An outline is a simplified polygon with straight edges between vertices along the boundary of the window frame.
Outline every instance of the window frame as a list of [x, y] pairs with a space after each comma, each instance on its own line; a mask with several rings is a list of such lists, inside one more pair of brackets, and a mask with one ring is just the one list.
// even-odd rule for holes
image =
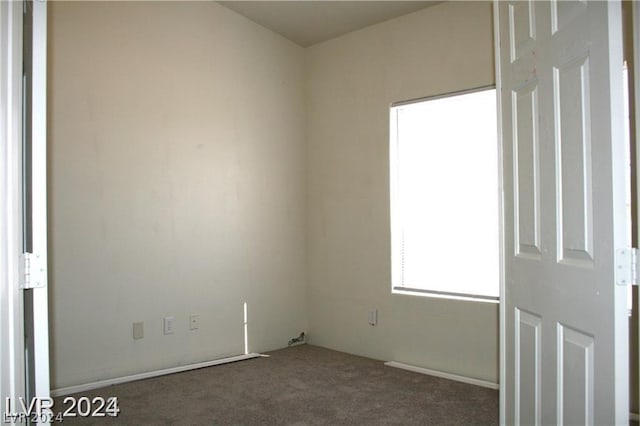
[[[397, 115], [397, 108], [408, 105], [491, 90], [495, 91], [496, 101], [496, 144], [498, 169], [497, 174], [496, 191], [499, 191], [502, 174], [500, 138], [499, 94], [495, 84], [467, 89], [392, 103], [389, 106], [389, 171], [390, 199], [391, 263], [391, 295], [404, 295], [456, 300], [460, 300], [493, 303], [497, 304], [500, 300], [500, 294], [494, 296], [471, 293], [452, 292], [428, 289], [407, 287], [402, 285], [398, 285], [397, 280], [404, 284], [404, 278], [398, 279], [398, 274], [403, 274], [398, 270], [398, 260], [394, 258], [394, 253], [402, 252], [402, 237], [397, 235], [397, 228], [401, 228], [398, 218], [399, 192], [400, 180], [398, 174], [399, 170], [397, 156], [399, 142], [398, 131], [398, 119], [393, 117], [394, 109]], [[498, 205], [498, 236], [498, 246], [499, 268], [502, 269], [502, 206]], [[500, 293], [500, 282], [496, 282], [496, 287]], [[499, 270], [498, 275], [500, 281], [503, 273]], [[501, 197], [498, 192], [498, 202], [501, 203]]]

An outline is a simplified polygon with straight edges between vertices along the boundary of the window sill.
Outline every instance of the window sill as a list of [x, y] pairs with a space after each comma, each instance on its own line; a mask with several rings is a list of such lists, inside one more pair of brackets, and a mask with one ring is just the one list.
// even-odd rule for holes
[[392, 287], [392, 294], [425, 297], [454, 300], [468, 301], [488, 303], [499, 304], [499, 297], [454, 293], [442, 292], [431, 290], [415, 289], [403, 287]]

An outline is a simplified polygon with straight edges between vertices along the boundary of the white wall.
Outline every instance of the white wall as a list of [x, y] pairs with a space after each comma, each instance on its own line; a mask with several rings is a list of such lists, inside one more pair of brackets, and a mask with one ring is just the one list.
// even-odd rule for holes
[[[52, 386], [57, 388], [237, 354], [243, 351], [242, 305], [249, 302], [249, 351], [264, 351], [285, 346], [289, 338], [307, 328], [305, 300], [304, 50], [213, 2], [54, 2], [49, 4], [50, 259]], [[176, 317], [176, 333], [166, 336], [162, 335], [162, 316]], [[145, 321], [145, 339], [132, 340], [132, 322]], [[191, 313], [200, 315], [200, 330], [190, 332], [186, 321]]]
[[[249, 350], [260, 351], [284, 347], [288, 339], [305, 329], [315, 344], [384, 360], [395, 360], [493, 381], [498, 375], [498, 308], [491, 304], [390, 295], [388, 167], [388, 111], [389, 103], [494, 83], [490, 4], [449, 2], [317, 45], [306, 51], [212, 2], [55, 2], [50, 5], [49, 97], [50, 181], [50, 253], [52, 385], [57, 388], [242, 353], [242, 302], [250, 305]], [[176, 317], [176, 334], [162, 336], [162, 316]], [[132, 340], [133, 321], [145, 321], [145, 339]], [[200, 314], [200, 330], [189, 332], [186, 320], [191, 313]], [[379, 326], [367, 325], [367, 309], [379, 308]], [[476, 242], [463, 242], [459, 256], [466, 255]]]
[[[308, 224], [309, 335], [312, 343], [348, 352], [385, 360], [394, 360], [491, 381], [498, 381], [498, 305], [485, 303], [457, 301], [390, 294], [390, 265], [389, 188], [388, 166], [389, 106], [394, 102], [493, 84], [492, 11], [490, 2], [451, 2], [442, 4], [311, 47], [307, 51], [307, 60]], [[464, 257], [482, 249], [482, 241], [460, 241], [460, 252], [442, 254], [460, 257], [459, 279], [473, 279], [473, 272], [464, 269]], [[367, 323], [367, 309], [379, 308], [379, 324], [374, 328]]]

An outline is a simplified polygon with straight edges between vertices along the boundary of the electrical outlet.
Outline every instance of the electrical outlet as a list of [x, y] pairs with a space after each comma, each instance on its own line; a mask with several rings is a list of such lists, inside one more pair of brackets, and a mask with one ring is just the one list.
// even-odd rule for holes
[[172, 315], [168, 317], [164, 317], [163, 322], [164, 330], [164, 335], [173, 334], [175, 329], [174, 325], [175, 319]]
[[134, 322], [133, 325], [133, 339], [142, 339], [144, 336], [144, 323], [142, 322]]
[[368, 323], [372, 326], [378, 325], [377, 324], [377, 319], [378, 313], [376, 308], [372, 309], [368, 312]]
[[199, 315], [193, 314], [189, 317], [189, 329], [191, 330], [195, 330], [199, 328]]

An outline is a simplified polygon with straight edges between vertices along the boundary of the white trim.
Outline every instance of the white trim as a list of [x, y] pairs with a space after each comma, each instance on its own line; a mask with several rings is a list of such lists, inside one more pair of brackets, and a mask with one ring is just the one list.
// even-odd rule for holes
[[[635, 158], [631, 159], [637, 171], [640, 166], [640, 154], [639, 150], [640, 144], [637, 142], [640, 141], [640, 7], [634, 2], [632, 2], [632, 22], [633, 44], [633, 70], [630, 71], [629, 76], [633, 82], [634, 90], [633, 97], [631, 101], [634, 107], [635, 135], [631, 135], [631, 140], [636, 143]], [[636, 170], [636, 194], [631, 194], [640, 200], [640, 175]], [[640, 209], [637, 209], [636, 217], [632, 217], [632, 222], [640, 223]], [[632, 413], [629, 419], [640, 421], [637, 414]], [[640, 240], [640, 227], [636, 227], [638, 235], [635, 236]], [[640, 328], [636, 337], [636, 341], [640, 341]], [[636, 294], [636, 302], [640, 302], [640, 294]], [[640, 371], [634, 380], [640, 381]], [[640, 402], [640, 397], [636, 402]]]
[[22, 177], [22, 79], [23, 3], [14, 1], [0, 1], [0, 339], [2, 346], [0, 353], [0, 396], [4, 402], [6, 398], [18, 399], [26, 396], [25, 387], [23, 292], [19, 289], [20, 273], [20, 254], [22, 250], [22, 204], [21, 199]]
[[454, 374], [438, 371], [393, 361], [384, 363], [384, 365], [418, 373], [447, 379], [483, 387], [498, 390], [500, 384], [492, 382]]
[[441, 291], [426, 289], [410, 288], [408, 287], [398, 286], [392, 288], [392, 294], [401, 294], [415, 296], [427, 297], [451, 300], [456, 300], [476, 302], [499, 304], [499, 296], [488, 296], [459, 293]]
[[498, 129], [497, 134], [498, 153], [499, 195], [499, 218], [500, 282], [499, 317], [499, 422], [500, 426], [506, 425], [506, 378], [507, 374], [506, 367], [506, 294], [505, 271], [505, 241], [504, 228], [505, 224], [504, 211], [504, 187], [503, 148], [502, 85], [500, 35], [501, 30], [500, 23], [499, 0], [493, 0], [493, 34], [495, 82], [496, 86], [497, 116]]
[[30, 310], [25, 313], [32, 317], [32, 331], [29, 363], [33, 362], [33, 371], [29, 372], [34, 387], [28, 396], [49, 397], [50, 389], [50, 379], [48, 317], [48, 291], [46, 266], [47, 262], [47, 100], [47, 1], [33, 1], [32, 42], [31, 139], [31, 216], [32, 252], [37, 255], [44, 266], [43, 271], [39, 273], [42, 287], [32, 289], [32, 302]]
[[51, 396], [55, 397], [88, 391], [114, 385], [176, 373], [202, 368], [266, 356], [258, 353], [249, 353], [251, 354], [240, 355], [193, 364], [142, 373], [121, 377], [94, 382], [51, 390]]
[[[608, 59], [608, 81], [604, 83], [605, 93], [603, 101], [610, 103], [607, 117], [598, 124], [610, 126], [608, 132], [611, 136], [611, 146], [608, 150], [612, 156], [610, 161], [611, 173], [611, 183], [613, 207], [612, 213], [613, 227], [611, 231], [613, 239], [613, 247], [631, 247], [626, 217], [626, 198], [630, 185], [625, 176], [625, 169], [630, 164], [625, 161], [624, 130], [624, 109], [622, 64], [623, 64], [622, 10], [620, 1], [606, 2], [606, 9], [600, 13], [606, 14], [607, 33], [601, 37], [607, 43], [603, 57]], [[614, 323], [613, 332], [614, 346], [612, 357], [614, 378], [613, 383], [613, 424], [624, 424], [629, 422], [630, 402], [629, 377], [629, 322], [626, 314], [627, 302], [627, 289], [616, 285], [613, 294], [613, 311], [609, 314]]]

